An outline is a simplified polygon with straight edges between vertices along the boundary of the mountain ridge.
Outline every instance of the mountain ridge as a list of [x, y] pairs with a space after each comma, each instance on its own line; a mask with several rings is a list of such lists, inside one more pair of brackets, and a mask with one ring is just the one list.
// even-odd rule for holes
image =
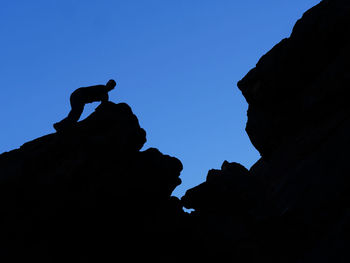
[[[79, 261], [88, 262], [118, 260], [134, 261], [177, 262], [225, 261], [252, 262], [261, 261], [294, 263], [311, 262], [350, 262], [347, 249], [350, 242], [349, 219], [350, 184], [347, 167], [350, 144], [350, 108], [348, 103], [347, 92], [350, 81], [350, 37], [350, 2], [345, 0], [324, 0], [304, 14], [294, 27], [291, 35], [272, 48], [237, 85], [249, 104], [246, 131], [261, 157], [249, 170], [237, 163], [224, 161], [220, 168], [209, 170], [205, 182], [191, 189], [180, 199], [171, 195], [173, 191], [181, 182], [180, 175], [183, 168], [180, 160], [165, 154], [154, 148], [141, 150], [146, 140], [146, 133], [140, 126], [137, 118], [127, 104], [102, 103], [93, 113], [70, 130], [48, 135], [26, 143], [18, 149], [0, 155], [0, 203], [1, 223], [0, 252], [2, 257], [15, 262], [31, 259], [44, 262]], [[194, 210], [190, 213], [183, 212], [183, 207]]]

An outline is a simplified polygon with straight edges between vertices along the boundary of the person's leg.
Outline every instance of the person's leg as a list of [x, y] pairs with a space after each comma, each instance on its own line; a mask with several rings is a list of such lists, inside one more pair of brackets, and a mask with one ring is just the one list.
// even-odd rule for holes
[[78, 102], [80, 101], [71, 100], [71, 110], [66, 118], [65, 118], [59, 122], [54, 124], [53, 127], [54, 127], [56, 131], [60, 131], [65, 130], [73, 126], [79, 119], [83, 111], [84, 107], [84, 103]]
[[76, 123], [79, 119], [84, 109], [84, 105], [85, 105], [81, 100], [74, 97], [71, 97], [70, 102], [71, 106], [71, 110], [68, 115], [67, 118], [67, 119], [73, 123]]

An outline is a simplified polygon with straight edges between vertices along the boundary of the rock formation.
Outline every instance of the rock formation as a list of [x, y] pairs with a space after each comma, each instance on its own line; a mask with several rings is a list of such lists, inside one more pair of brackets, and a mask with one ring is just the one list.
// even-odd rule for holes
[[[113, 261], [136, 262], [151, 260], [155, 262], [284, 262], [291, 263], [314, 262], [350, 262], [350, 257], [347, 252], [350, 237], [349, 178], [347, 167], [350, 127], [347, 91], [350, 81], [350, 2], [346, 0], [325, 0], [305, 13], [296, 24], [290, 37], [283, 40], [259, 60], [256, 66], [237, 84], [249, 104], [246, 130], [253, 144], [261, 154], [261, 159], [248, 170], [238, 163], [224, 161], [221, 168], [209, 171], [205, 182], [187, 191], [181, 200], [170, 195], [180, 182], [181, 162], [153, 148], [140, 151], [146, 140], [146, 133], [139, 125], [136, 117], [126, 104], [104, 103], [95, 112], [68, 131], [48, 135], [25, 144], [19, 149], [0, 155], [0, 201], [1, 215], [0, 256], [15, 262], [33, 259], [44, 262], [98, 262]], [[195, 209], [190, 214], [183, 211], [183, 207]]]
[[[349, 107], [347, 92], [350, 81], [350, 37], [350, 2], [345, 0], [325, 0], [306, 12], [296, 24], [290, 37], [281, 41], [269, 52], [261, 58], [257, 65], [237, 84], [249, 104], [246, 130], [253, 144], [259, 151], [262, 157], [248, 172], [242, 172], [236, 164], [231, 172], [219, 171], [215, 183], [208, 177], [206, 182], [195, 188], [188, 191], [182, 199], [187, 207], [195, 208], [197, 224], [210, 231], [225, 222], [226, 235], [237, 238], [231, 243], [237, 253], [234, 258], [275, 262], [350, 262], [347, 250], [350, 243], [349, 228], [349, 178], [347, 168], [348, 153], [350, 148], [350, 135]], [[232, 225], [222, 220], [227, 214], [234, 215], [230, 221], [244, 232], [241, 236], [232, 230]], [[250, 254], [246, 258], [238, 247], [245, 247], [246, 239], [250, 245]]]
[[81, 122], [73, 129], [61, 133], [51, 134], [25, 144], [19, 149], [0, 155], [0, 201], [2, 222], [1, 227], [1, 257], [16, 262], [31, 259], [44, 262], [97, 262], [110, 260], [119, 261], [123, 258], [132, 261], [145, 257], [145, 253], [161, 256], [153, 251], [151, 246], [160, 246], [163, 236], [172, 236], [171, 232], [177, 229], [177, 221], [184, 214], [178, 199], [170, 196], [175, 187], [181, 183], [179, 177], [183, 164], [177, 159], [160, 153], [157, 149], [151, 148], [144, 151], [140, 151], [146, 140], [146, 133], [139, 125], [138, 121], [128, 105], [124, 104], [105, 103], [100, 105], [93, 114]]

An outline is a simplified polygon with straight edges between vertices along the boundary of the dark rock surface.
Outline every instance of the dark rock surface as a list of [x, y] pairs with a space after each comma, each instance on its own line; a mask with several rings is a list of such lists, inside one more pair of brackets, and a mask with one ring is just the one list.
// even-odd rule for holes
[[[350, 106], [347, 93], [350, 81], [350, 0], [325, 0], [305, 13], [296, 24], [290, 37], [283, 40], [259, 60], [258, 64], [237, 84], [249, 104], [246, 130], [253, 144], [260, 151], [262, 158], [247, 172], [242, 172], [235, 163], [231, 172], [219, 171], [210, 171], [206, 182], [188, 191], [182, 199], [186, 207], [194, 208], [193, 217], [208, 239], [224, 240], [230, 243], [228, 250], [220, 251], [228, 258], [234, 253], [233, 260], [251, 262], [255, 261], [286, 262], [349, 262], [350, 228], [349, 216], [350, 182], [347, 162], [350, 146]], [[216, 174], [215, 182], [210, 178], [212, 174]], [[247, 244], [250, 252], [245, 255]], [[220, 235], [216, 230], [222, 228]]]
[[[277, 262], [297, 263], [308, 262], [349, 262], [350, 179], [347, 164], [350, 146], [350, 109], [347, 92], [350, 81], [350, 2], [346, 0], [325, 0], [305, 13], [296, 24], [290, 37], [283, 40], [261, 58], [257, 65], [237, 84], [249, 104], [246, 130], [253, 144], [261, 154], [261, 159], [249, 170], [237, 163], [224, 161], [221, 168], [209, 171], [205, 182], [187, 191], [180, 200], [170, 194], [181, 182], [179, 176], [183, 166], [178, 159], [165, 155], [153, 148], [141, 151], [147, 135], [127, 104], [103, 103], [88, 117], [71, 130], [46, 136], [25, 144], [19, 149], [0, 155], [0, 255], [3, 262], [19, 262], [32, 260], [46, 262], [138, 262], [150, 260], [154, 262]], [[190, 213], [184, 213], [182, 207], [195, 209]]]
[[171, 197], [171, 193], [180, 182], [179, 176], [183, 166], [177, 158], [164, 155], [154, 148], [140, 151], [146, 140], [146, 133], [139, 125], [138, 121], [128, 105], [124, 104], [105, 103], [100, 105], [95, 112], [72, 129], [61, 133], [51, 134], [25, 144], [19, 149], [0, 155], [0, 195], [1, 219], [0, 256], [4, 263], [8, 261], [19, 262], [31, 259], [44, 262], [94, 262], [117, 261], [126, 256], [128, 262], [146, 258], [148, 253], [155, 259], [163, 253], [154, 251], [155, 247], [161, 247], [170, 242], [171, 233], [176, 230], [184, 213], [177, 198]]
[[[349, 69], [349, 35], [350, 25], [349, 18], [350, 2], [345, 0], [325, 0], [305, 13], [294, 27], [290, 37], [281, 41], [270, 51], [260, 59], [255, 68], [250, 71], [238, 84], [239, 87], [249, 104], [248, 119], [246, 130], [253, 144], [259, 151], [263, 157], [267, 158], [271, 155], [276, 154], [293, 141], [300, 144], [300, 148], [312, 147], [319, 144], [320, 140], [347, 116], [344, 112], [347, 107], [348, 102], [346, 94], [350, 80]], [[299, 141], [304, 139], [307, 132], [310, 137], [315, 137], [307, 145]], [[335, 117], [340, 119], [334, 121]], [[322, 134], [318, 135], [321, 129]]]

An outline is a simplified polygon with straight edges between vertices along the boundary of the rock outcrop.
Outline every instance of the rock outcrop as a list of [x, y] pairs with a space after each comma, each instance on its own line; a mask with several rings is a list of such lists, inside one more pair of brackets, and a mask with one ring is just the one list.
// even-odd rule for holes
[[[252, 261], [289, 262], [350, 262], [350, 257], [347, 252], [350, 243], [349, 202], [350, 182], [347, 167], [350, 145], [350, 109], [347, 93], [350, 80], [350, 37], [350, 2], [345, 0], [325, 0], [306, 12], [296, 24], [290, 37], [283, 40], [259, 60], [258, 64], [237, 84], [249, 104], [246, 130], [253, 144], [260, 151], [262, 158], [247, 172], [243, 172], [237, 167], [229, 172], [216, 170], [219, 175], [214, 182], [209, 176], [206, 182], [188, 191], [182, 199], [186, 206], [195, 209], [194, 215], [198, 225], [208, 232], [208, 238], [216, 236], [209, 232], [224, 224], [221, 237], [230, 236], [228, 240], [236, 253], [233, 259]], [[246, 256], [241, 248], [245, 248], [247, 242], [251, 253]], [[229, 224], [223, 220], [229, 212], [231, 218]], [[226, 255], [231, 256], [230, 251], [225, 250]], [[232, 229], [232, 225], [236, 225], [236, 231]]]
[[[272, 155], [276, 155], [293, 141], [302, 152], [308, 148], [312, 148], [316, 145], [344, 119], [347, 115], [344, 111], [347, 107], [348, 102], [346, 94], [349, 81], [349, 38], [348, 33], [350, 29], [349, 16], [350, 2], [345, 0], [325, 0], [305, 13], [302, 19], [297, 22], [290, 37], [283, 40], [279, 43], [269, 52], [260, 59], [255, 67], [237, 84], [249, 104], [248, 115], [247, 132], [253, 144], [259, 151], [263, 157], [268, 158]], [[308, 138], [304, 138], [307, 133]]]
[[[350, 243], [350, 212], [349, 203], [350, 182], [347, 167], [350, 145], [350, 108], [347, 97], [347, 91], [350, 81], [350, 2], [346, 0], [325, 0], [305, 13], [296, 24], [290, 37], [283, 40], [261, 58], [257, 65], [237, 84], [249, 104], [246, 130], [253, 144], [261, 154], [261, 159], [248, 170], [238, 163], [224, 161], [221, 169], [210, 170], [205, 182], [187, 191], [180, 200], [170, 194], [181, 182], [179, 176], [183, 166], [178, 159], [165, 155], [153, 148], [140, 151], [146, 140], [146, 133], [139, 125], [137, 118], [126, 104], [103, 103], [92, 114], [71, 130], [46, 136], [25, 144], [19, 149], [0, 155], [0, 210], [1, 216], [0, 257], [17, 262], [32, 259], [45, 262], [98, 262], [113, 261], [136, 262], [151, 260], [155, 262], [279, 262], [295, 263], [310, 262], [349, 262], [348, 248]], [[183, 211], [182, 207], [195, 209], [190, 214]]]
[[154, 251], [155, 247], [166, 249], [173, 232], [178, 230], [179, 221], [184, 214], [178, 199], [170, 195], [180, 181], [179, 176], [183, 166], [177, 158], [164, 155], [154, 148], [140, 151], [146, 140], [146, 133], [139, 125], [138, 120], [127, 104], [104, 103], [99, 106], [95, 112], [72, 129], [59, 133], [48, 135], [25, 144], [19, 149], [0, 155], [0, 192], [1, 222], [0, 253], [4, 263], [10, 260], [17, 262], [32, 260], [46, 262], [77, 262], [136, 261], [147, 257], [147, 252], [154, 259], [163, 254]]

